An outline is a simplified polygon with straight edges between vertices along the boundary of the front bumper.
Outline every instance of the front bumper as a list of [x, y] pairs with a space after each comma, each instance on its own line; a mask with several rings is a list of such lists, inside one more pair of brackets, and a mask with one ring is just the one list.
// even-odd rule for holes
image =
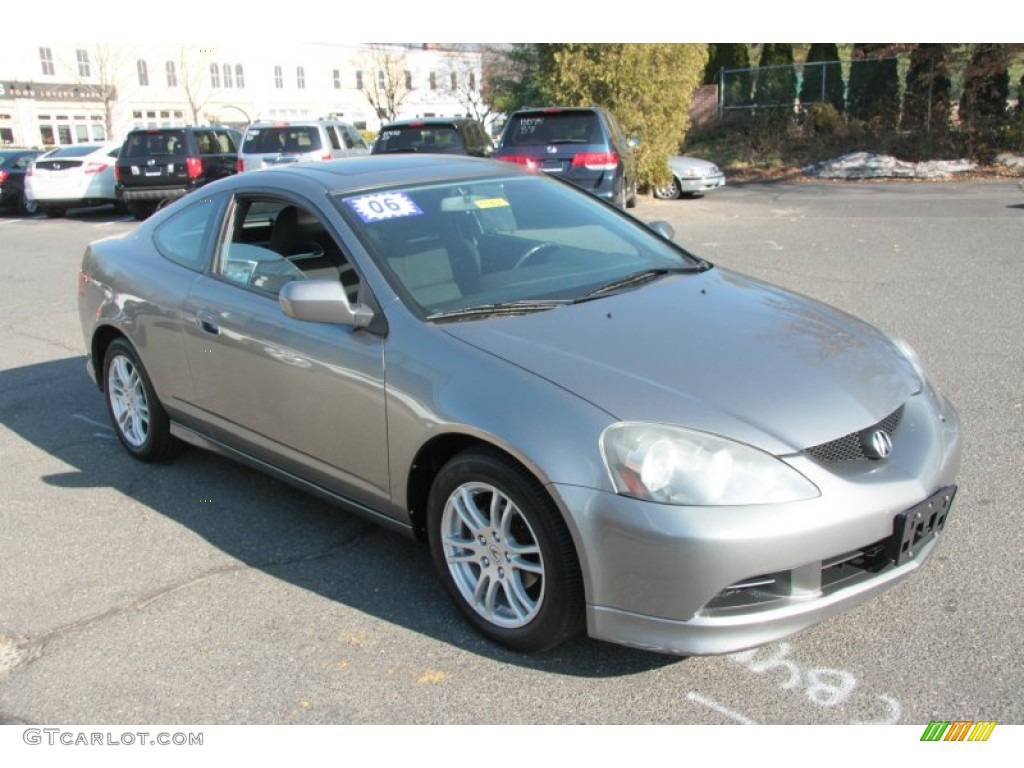
[[154, 201], [175, 200], [185, 196], [191, 190], [183, 187], [157, 188], [131, 188], [119, 187], [117, 192], [118, 198], [126, 202], [139, 201]]
[[681, 192], [686, 193], [706, 192], [724, 186], [726, 182], [724, 175], [708, 177], [689, 177], [677, 175]]
[[[738, 507], [686, 507], [656, 504], [577, 486], [555, 485], [552, 490], [563, 504], [576, 541], [586, 586], [588, 633], [595, 638], [646, 649], [683, 655], [725, 654], [773, 642], [848, 609], [906, 580], [925, 564], [940, 540], [961, 459], [961, 439], [957, 414], [947, 405], [943, 422], [920, 395], [909, 402], [892, 457], [884, 461], [863, 460], [828, 469], [802, 454], [786, 459], [820, 488], [821, 497], [797, 503]], [[945, 506], [937, 532], [900, 557], [893, 552], [906, 510], [925, 510], [926, 500]]]

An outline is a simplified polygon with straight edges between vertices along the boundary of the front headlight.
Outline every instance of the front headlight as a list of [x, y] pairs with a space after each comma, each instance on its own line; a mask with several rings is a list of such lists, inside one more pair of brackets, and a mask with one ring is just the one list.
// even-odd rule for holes
[[607, 428], [601, 438], [601, 448], [611, 479], [618, 493], [650, 501], [681, 505], [712, 506], [782, 503], [814, 498], [821, 495], [815, 485], [789, 465], [758, 449], [713, 435], [668, 425], [645, 423], [620, 423]]

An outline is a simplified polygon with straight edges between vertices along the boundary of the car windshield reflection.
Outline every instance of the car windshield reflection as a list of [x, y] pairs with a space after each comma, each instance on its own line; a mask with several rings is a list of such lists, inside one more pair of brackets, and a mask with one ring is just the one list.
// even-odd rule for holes
[[606, 206], [568, 186], [540, 177], [514, 177], [466, 182], [405, 187], [341, 197], [337, 205], [390, 278], [397, 292], [428, 318], [479, 317], [490, 308], [504, 312], [536, 311], [589, 296], [600, 295], [607, 285], [629, 285], [631, 275], [689, 271], [707, 266], [629, 217], [617, 214]]

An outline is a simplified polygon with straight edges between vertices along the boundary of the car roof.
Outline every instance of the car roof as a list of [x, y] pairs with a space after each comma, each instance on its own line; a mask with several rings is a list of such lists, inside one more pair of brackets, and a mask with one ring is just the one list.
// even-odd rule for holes
[[392, 121], [382, 126], [381, 131], [392, 128], [426, 125], [442, 125], [465, 124], [477, 121], [464, 117], [427, 117], [423, 118], [415, 118], [398, 120]]
[[235, 184], [253, 183], [275, 177], [282, 182], [286, 176], [301, 176], [322, 186], [329, 191], [344, 192], [375, 187], [383, 187], [406, 183], [410, 185], [433, 181], [452, 181], [521, 175], [539, 175], [513, 164], [488, 159], [459, 155], [446, 155], [386, 154], [364, 156], [312, 163], [298, 163], [279, 168], [271, 168], [232, 176], [225, 181]]

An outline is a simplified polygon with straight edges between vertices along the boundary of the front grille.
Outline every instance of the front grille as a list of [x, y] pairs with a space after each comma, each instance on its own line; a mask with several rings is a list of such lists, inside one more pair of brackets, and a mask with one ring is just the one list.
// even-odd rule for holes
[[861, 438], [863, 434], [881, 430], [892, 436], [901, 421], [905, 406], [900, 407], [876, 424], [828, 442], [808, 448], [804, 451], [813, 458], [821, 462], [840, 462], [858, 460], [866, 457], [862, 445]]

